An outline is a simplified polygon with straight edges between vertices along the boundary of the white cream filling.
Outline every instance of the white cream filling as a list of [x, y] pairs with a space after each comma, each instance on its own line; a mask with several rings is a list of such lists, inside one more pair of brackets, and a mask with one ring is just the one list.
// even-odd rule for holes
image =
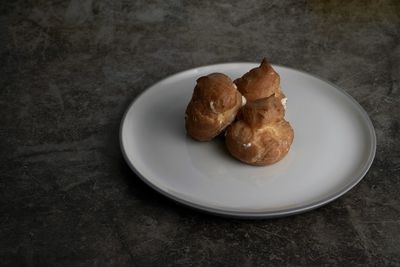
[[211, 109], [213, 113], [217, 113], [215, 109], [214, 103], [212, 100], [209, 104]]
[[287, 109], [287, 104], [286, 106], [287, 102], [287, 98], [286, 97], [282, 99], [281, 98], [281, 102], [285, 110]]
[[246, 143], [248, 144], [243, 144], [243, 147], [246, 149], [252, 146], [252, 144], [250, 143]]
[[246, 98], [243, 96], [242, 97], [242, 106], [244, 106], [247, 102]]

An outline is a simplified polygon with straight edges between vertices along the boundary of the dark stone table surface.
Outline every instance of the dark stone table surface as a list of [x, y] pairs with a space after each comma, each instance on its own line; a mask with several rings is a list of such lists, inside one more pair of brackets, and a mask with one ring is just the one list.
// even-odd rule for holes
[[[299, 266], [330, 265], [337, 266], [400, 266], [400, 148], [399, 144], [400, 102], [400, 2], [396, 0], [368, 1], [313, 0], [301, 1], [243, 1], [79, 0], [27, 1], [2, 1], [0, 6], [0, 266], [11, 266]], [[120, 152], [118, 135], [120, 120], [129, 103], [146, 88], [161, 79], [176, 72], [207, 64], [238, 61], [258, 61], [265, 56], [276, 63], [316, 74], [342, 87], [364, 107], [373, 122], [377, 137], [377, 153], [372, 167], [360, 184], [339, 199], [314, 211], [286, 218], [254, 221], [222, 218], [204, 214], [176, 204], [149, 188], [129, 169]]]

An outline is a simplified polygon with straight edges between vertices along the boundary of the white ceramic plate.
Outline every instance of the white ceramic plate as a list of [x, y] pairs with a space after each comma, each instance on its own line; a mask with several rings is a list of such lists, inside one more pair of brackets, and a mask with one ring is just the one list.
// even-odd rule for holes
[[229, 63], [201, 67], [185, 71], [166, 78], [144, 91], [129, 107], [122, 120], [120, 135], [121, 148], [126, 160], [134, 172], [145, 182], [159, 192], [179, 202], [198, 209], [222, 215], [250, 218], [264, 218], [282, 216], [303, 212], [323, 205], [343, 195], [359, 182], [366, 173], [373, 161], [376, 148], [376, 139], [373, 126], [367, 114], [357, 102], [346, 93], [333, 85], [314, 76], [297, 70], [279, 66], [273, 66], [281, 77], [281, 86], [288, 99], [286, 117], [294, 129], [295, 137], [289, 154], [281, 161], [271, 166], [257, 167], [246, 165], [232, 158], [225, 149], [222, 137], [210, 142], [196, 142], [186, 136], [184, 125], [184, 113], [191, 96], [197, 77], [214, 72], [222, 72], [235, 79], [259, 64], [251, 63]]

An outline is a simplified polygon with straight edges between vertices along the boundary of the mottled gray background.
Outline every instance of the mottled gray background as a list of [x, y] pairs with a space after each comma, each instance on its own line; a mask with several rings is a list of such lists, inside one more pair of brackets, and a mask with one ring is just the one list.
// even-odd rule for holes
[[[82, 0], [22, 1], [1, 1], [0, 10], [0, 264], [7, 266], [97, 266], [106, 265], [125, 266], [185, 266], [348, 265], [400, 266], [400, 148], [399, 144], [400, 84], [400, 1], [364, 1], [260, 1], [174, 1]], [[118, 129], [123, 112], [138, 94], [161, 78], [179, 71], [206, 64], [237, 61], [258, 61], [265, 55], [274, 63], [285, 65], [314, 73], [342, 87], [364, 107], [374, 123], [378, 142], [376, 158], [369, 172], [358, 186], [333, 203], [311, 212], [287, 218], [262, 221], [245, 221], [213, 217], [178, 205], [156, 193], [141, 182], [126, 165], [119, 150]]]

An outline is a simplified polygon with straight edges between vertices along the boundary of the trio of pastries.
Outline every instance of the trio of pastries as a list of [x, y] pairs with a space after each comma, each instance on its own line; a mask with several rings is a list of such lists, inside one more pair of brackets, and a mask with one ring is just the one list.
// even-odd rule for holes
[[286, 99], [280, 87], [280, 77], [265, 58], [259, 67], [253, 69], [234, 81], [222, 73], [213, 73], [199, 78], [190, 101], [187, 107], [185, 117], [185, 125], [188, 135], [199, 141], [209, 141], [225, 130], [225, 141], [227, 149], [232, 156], [245, 163], [253, 165], [269, 165], [281, 160], [288, 152], [293, 141], [294, 133], [289, 123], [284, 119]]

